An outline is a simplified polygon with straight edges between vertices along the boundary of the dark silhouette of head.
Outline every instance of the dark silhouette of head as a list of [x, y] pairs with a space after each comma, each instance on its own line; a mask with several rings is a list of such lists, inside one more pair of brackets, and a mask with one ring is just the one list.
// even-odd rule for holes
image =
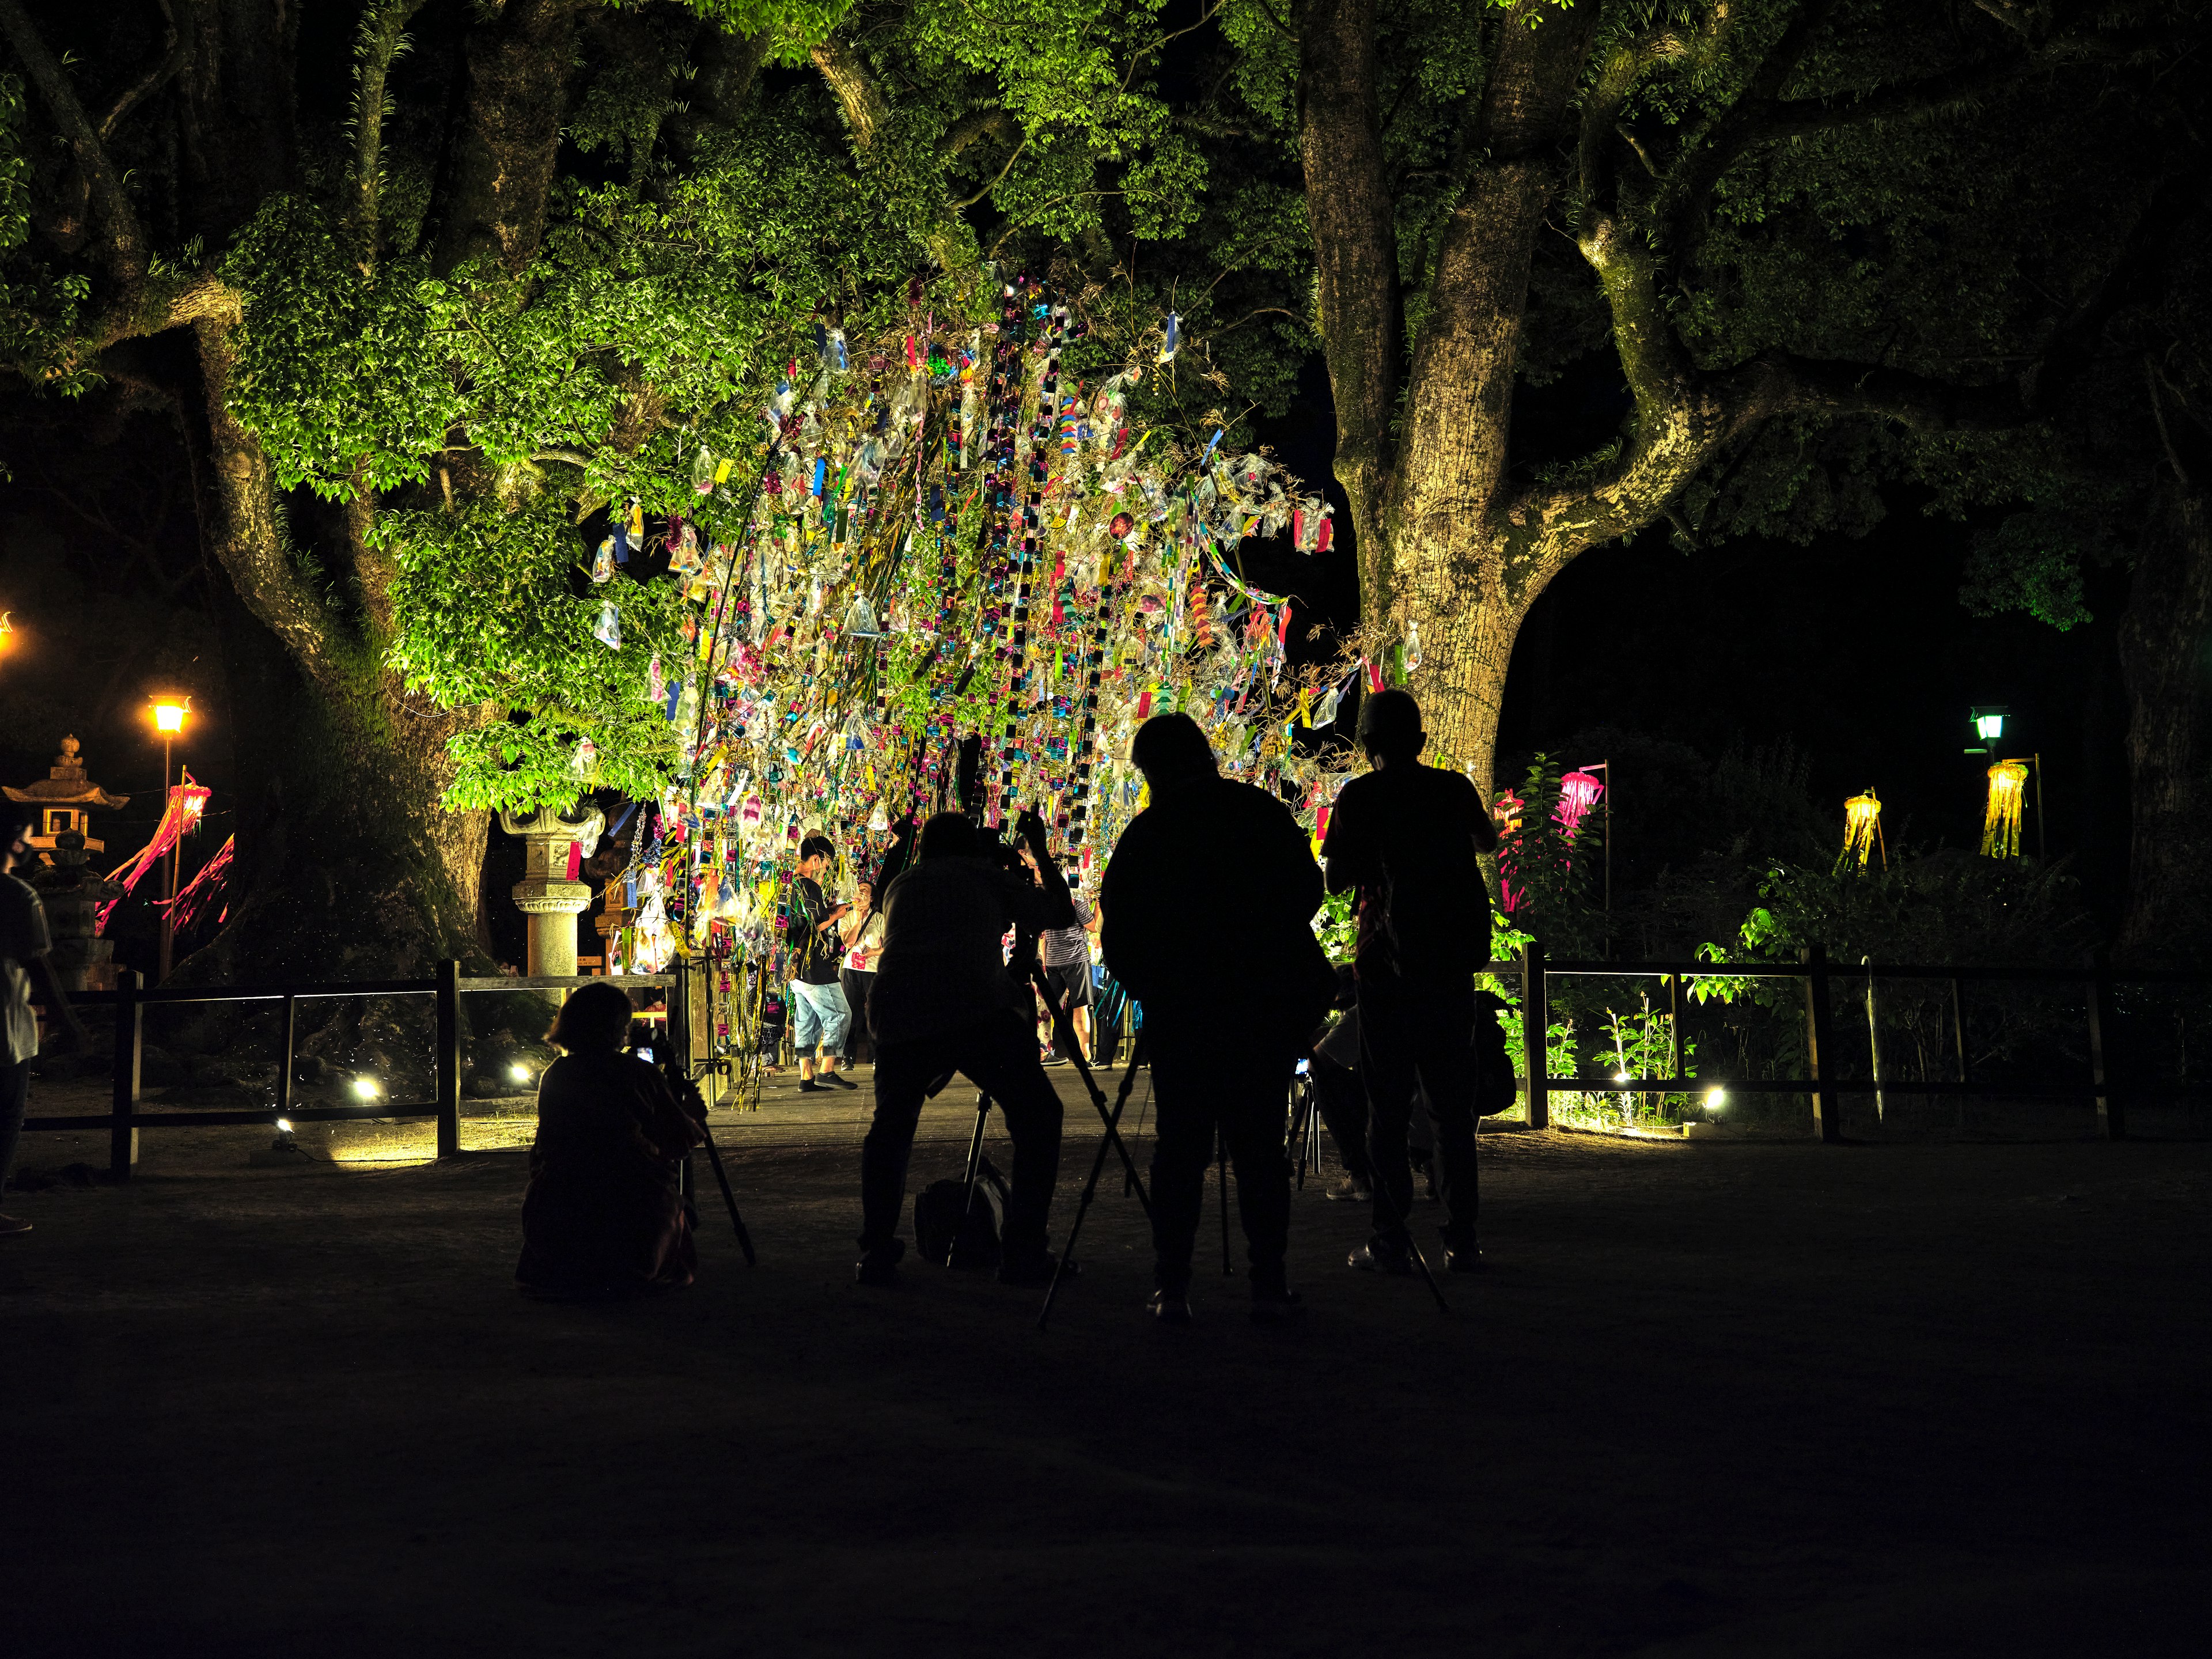
[[1426, 743], [1419, 708], [1415, 700], [1407, 691], [1393, 688], [1370, 694], [1362, 702], [1358, 722], [1358, 739], [1371, 758], [1387, 762], [1411, 762]]
[[962, 812], [948, 811], [933, 815], [921, 825], [918, 849], [918, 858], [976, 856], [980, 854], [979, 840], [974, 822]]
[[802, 862], [816, 858], [835, 859], [835, 844], [826, 836], [819, 835], [809, 836], [802, 841], [799, 850], [799, 858]]
[[629, 1035], [635, 1012], [628, 994], [622, 987], [602, 981], [577, 988], [562, 1005], [545, 1040], [571, 1053], [599, 1051], [620, 1047]]
[[1215, 757], [1202, 730], [1187, 714], [1174, 713], [1151, 717], [1138, 731], [1132, 744], [1132, 758], [1155, 792], [1194, 780], [1213, 777], [1218, 774]]

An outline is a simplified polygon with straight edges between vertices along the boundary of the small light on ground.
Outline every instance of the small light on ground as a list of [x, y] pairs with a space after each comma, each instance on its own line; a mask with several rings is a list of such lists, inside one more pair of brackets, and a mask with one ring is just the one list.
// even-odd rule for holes
[[1613, 1080], [1617, 1083], [1625, 1084], [1632, 1081], [1630, 1074], [1625, 1072], [1615, 1073]]
[[290, 1121], [287, 1119], [280, 1117], [276, 1121], [275, 1127], [279, 1133], [289, 1134], [292, 1132], [293, 1127]]
[[1708, 1091], [1705, 1099], [1705, 1108], [1709, 1112], [1718, 1112], [1725, 1108], [1728, 1099], [1726, 1092], [1723, 1088], [1716, 1087]]
[[380, 1088], [374, 1078], [358, 1077], [352, 1081], [352, 1091], [359, 1097], [364, 1100], [373, 1099], [380, 1093]]
[[519, 1062], [509, 1066], [509, 1075], [511, 1079], [518, 1084], [527, 1083], [531, 1080], [531, 1075], [526, 1066]]

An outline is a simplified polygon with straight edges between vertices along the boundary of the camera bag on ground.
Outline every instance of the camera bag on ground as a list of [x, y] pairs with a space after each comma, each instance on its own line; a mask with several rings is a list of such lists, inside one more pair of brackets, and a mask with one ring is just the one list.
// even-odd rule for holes
[[1000, 1233], [1007, 1198], [1007, 1182], [987, 1158], [981, 1160], [972, 1206], [969, 1202], [969, 1188], [963, 1179], [935, 1181], [915, 1198], [914, 1223], [917, 1249], [924, 1258], [938, 1264], [968, 1270], [994, 1270], [1000, 1261]]

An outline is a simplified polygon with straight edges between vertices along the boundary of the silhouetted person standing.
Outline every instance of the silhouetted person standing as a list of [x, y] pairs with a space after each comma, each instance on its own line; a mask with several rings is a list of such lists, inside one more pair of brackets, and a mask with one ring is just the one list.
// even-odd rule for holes
[[1334, 805], [1323, 848], [1329, 889], [1361, 896], [1358, 964], [1362, 1072], [1369, 1097], [1370, 1161], [1375, 1196], [1373, 1237], [1350, 1258], [1354, 1267], [1396, 1274], [1412, 1271], [1407, 1219], [1413, 1199], [1406, 1137], [1418, 1087], [1426, 1092], [1449, 1267], [1464, 1273], [1479, 1267], [1474, 976], [1488, 959], [1491, 921], [1486, 880], [1478, 858], [1497, 847], [1497, 830], [1474, 783], [1463, 775], [1424, 765], [1417, 758], [1426, 740], [1418, 706], [1407, 693], [1390, 689], [1368, 696], [1360, 711], [1358, 733], [1375, 769], [1346, 783]]
[[[1247, 1239], [1255, 1320], [1285, 1320], [1304, 1310], [1284, 1272], [1290, 1193], [1285, 1145], [1287, 1092], [1297, 1058], [1334, 991], [1334, 975], [1310, 924], [1322, 899], [1322, 878], [1303, 831], [1282, 801], [1254, 787], [1221, 778], [1203, 732], [1185, 714], [1151, 719], [1136, 734], [1132, 757], [1146, 775], [1152, 798], [1118, 842], [1100, 889], [1102, 950], [1109, 969], [1140, 1005], [1157, 1102], [1157, 1145], [1152, 1168], [1157, 1291], [1150, 1305], [1156, 1317], [1174, 1324], [1188, 1322], [1188, 1289], [1206, 1170], [1219, 1133], [1235, 1167], [1240, 1216]], [[1219, 938], [1233, 923], [1243, 948], [1235, 966], [1224, 968]]]
[[[1064, 880], [1046, 848], [1044, 825], [1033, 811], [1024, 811], [1018, 826], [1039, 865], [1042, 884], [987, 856], [973, 822], [957, 811], [934, 815], [920, 830], [918, 860], [887, 882], [884, 896], [884, 942], [868, 1006], [876, 1053], [874, 1114], [861, 1158], [863, 1223], [856, 1276], [862, 1285], [891, 1285], [905, 1247], [897, 1235], [913, 1141], [923, 1103], [957, 1069], [999, 1104], [1014, 1148], [999, 1278], [1010, 1284], [1041, 1285], [1050, 1280], [1055, 1263], [1047, 1248], [1046, 1223], [1056, 1173], [1062, 1126], [1062, 1103], [1042, 1066], [1034, 1032], [1035, 991], [1010, 973], [1000, 943], [1010, 927], [1033, 939], [1038, 931], [1070, 925], [1074, 915]], [[904, 837], [885, 860], [887, 869], [904, 863]]]

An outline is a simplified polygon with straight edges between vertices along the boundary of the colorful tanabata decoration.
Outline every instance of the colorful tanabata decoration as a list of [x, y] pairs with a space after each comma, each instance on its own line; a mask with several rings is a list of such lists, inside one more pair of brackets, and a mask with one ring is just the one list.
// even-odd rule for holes
[[[799, 839], [817, 829], [838, 846], [845, 881], [879, 858], [901, 818], [963, 805], [989, 830], [1034, 806], [1073, 880], [1092, 875], [1142, 798], [1126, 751], [1136, 723], [1171, 708], [1189, 714], [1212, 738], [1224, 773], [1276, 790], [1311, 831], [1325, 803], [1318, 762], [1294, 751], [1291, 714], [1301, 689], [1285, 681], [1290, 601], [1244, 582], [1236, 555], [1243, 538], [1300, 532], [1325, 546], [1326, 507], [1267, 456], [1182, 449], [1164, 434], [1132, 431], [1127, 396], [1139, 368], [1086, 388], [1064, 362], [1084, 325], [1048, 289], [1025, 279], [999, 284], [995, 319], [949, 334], [921, 314], [877, 343], [819, 328], [811, 378], [794, 365], [763, 409], [763, 439], [745, 455], [694, 457], [685, 507], [668, 521], [669, 570], [687, 599], [683, 660], [660, 663], [643, 689], [670, 725], [677, 761], [639, 859], [635, 921], [617, 948], [631, 971], [658, 972], [676, 951], [708, 952], [757, 1013], [781, 983], [789, 880]], [[1334, 719], [1342, 685], [1323, 689], [1317, 723]], [[609, 604], [594, 634], [617, 647]], [[633, 506], [626, 527], [643, 546], [641, 510]]]
[[2027, 763], [2016, 760], [2002, 760], [1988, 768], [1988, 793], [1984, 829], [1979, 850], [1983, 855], [2001, 859], [2018, 857], [2026, 784], [2030, 772]]
[[[1859, 868], [1867, 869], [1870, 856], [1881, 842], [1881, 803], [1871, 786], [1863, 793], [1848, 799], [1844, 804], [1846, 819], [1845, 839], [1835, 868], [1839, 872], [1856, 856]], [[1886, 867], [1886, 848], [1882, 850]]]
[[[195, 832], [199, 827], [210, 790], [192, 781], [188, 770], [180, 769], [181, 782], [169, 787], [164, 811], [147, 846], [125, 864], [111, 872], [108, 880], [119, 882], [127, 896], [183, 836]], [[120, 898], [111, 901], [99, 911], [94, 927], [95, 934], [101, 933]]]
[[1586, 815], [1604, 793], [1605, 783], [1589, 771], [1578, 769], [1566, 773], [1561, 779], [1559, 802], [1553, 816], [1560, 826], [1564, 838], [1573, 842]]

